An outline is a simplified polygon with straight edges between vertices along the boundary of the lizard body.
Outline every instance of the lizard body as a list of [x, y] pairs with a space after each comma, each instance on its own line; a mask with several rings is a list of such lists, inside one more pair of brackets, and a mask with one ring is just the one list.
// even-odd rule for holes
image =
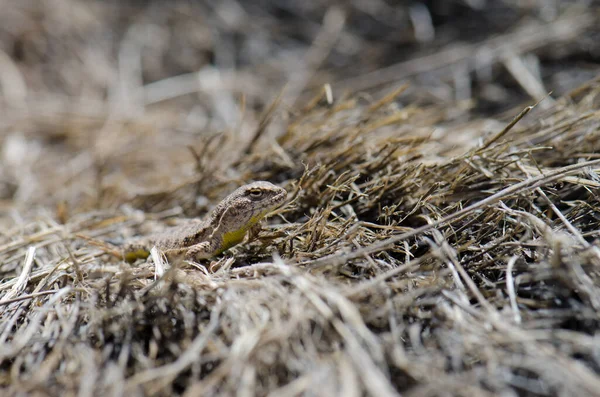
[[183, 256], [189, 260], [196, 260], [210, 258], [242, 242], [248, 232], [255, 234], [260, 222], [268, 213], [281, 205], [285, 201], [287, 194], [286, 190], [269, 182], [259, 181], [240, 187], [220, 202], [209, 214], [204, 220], [193, 220], [179, 226], [168, 229], [159, 234], [134, 240], [124, 245], [123, 252], [123, 258], [130, 263], [139, 258], [148, 258], [151, 249], [154, 245], [169, 257]]

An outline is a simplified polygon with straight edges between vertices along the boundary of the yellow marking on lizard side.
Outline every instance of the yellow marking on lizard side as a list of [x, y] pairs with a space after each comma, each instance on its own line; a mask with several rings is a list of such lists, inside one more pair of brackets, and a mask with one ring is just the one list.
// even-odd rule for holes
[[228, 249], [242, 242], [246, 234], [247, 229], [243, 228], [236, 231], [225, 233], [223, 236], [221, 247], [216, 251], [215, 255], [219, 254]]
[[249, 229], [260, 221], [266, 214], [266, 212], [261, 212], [253, 217], [248, 221], [246, 225], [236, 231], [232, 231], [224, 234], [222, 238], [222, 243], [215, 253], [217, 255], [238, 244], [243, 241], [246, 234]]

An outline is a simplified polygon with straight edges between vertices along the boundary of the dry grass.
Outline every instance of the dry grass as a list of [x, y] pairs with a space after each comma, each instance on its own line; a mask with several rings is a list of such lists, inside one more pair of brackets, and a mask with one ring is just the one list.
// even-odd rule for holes
[[[303, 24], [315, 41], [295, 48], [289, 26], [255, 10], [263, 25], [247, 22], [234, 2], [226, 13], [200, 2], [198, 10], [184, 1], [173, 7], [151, 2], [144, 7], [62, 0], [53, 5], [25, 1], [0, 16], [0, 80], [3, 97], [2, 119], [0, 281], [0, 387], [3, 395], [165, 395], [376, 396], [599, 395], [600, 386], [599, 330], [600, 326], [600, 82], [596, 79], [530, 107], [544, 82], [524, 65], [526, 53], [542, 57], [544, 49], [563, 55], [597, 33], [598, 10], [568, 8], [545, 26], [548, 36], [523, 38], [524, 32], [542, 22], [521, 22], [503, 36], [511, 51], [488, 59], [490, 68], [503, 64], [525, 95], [502, 103], [503, 115], [482, 116], [483, 93], [447, 99], [444, 76], [450, 75], [457, 93], [473, 67], [457, 68], [472, 55], [434, 58], [441, 62], [410, 84], [399, 83], [368, 95], [321, 91], [311, 100], [308, 89], [333, 76], [351, 89], [372, 88], [388, 80], [388, 74], [354, 80], [330, 66], [344, 46], [363, 45], [365, 51], [386, 52], [384, 47], [369, 48], [350, 24], [359, 9], [338, 9], [323, 1], [312, 4], [326, 16], [321, 25]], [[131, 266], [107, 254], [100, 243], [151, 232], [204, 213], [236, 186], [251, 180], [270, 180], [288, 189], [290, 202], [275, 212], [258, 239], [194, 268], [172, 268], [158, 279], [153, 260]], [[253, 52], [240, 51], [240, 70], [204, 68], [198, 73], [183, 73], [214, 56], [226, 66], [235, 34], [273, 42], [259, 34], [276, 30], [285, 46], [304, 55], [273, 57], [259, 65]], [[197, 23], [203, 12], [224, 17], [216, 25]], [[475, 51], [503, 40], [489, 38], [468, 47]], [[412, 66], [432, 60], [415, 51]], [[480, 89], [498, 91], [499, 76]], [[296, 17], [301, 12], [282, 1], [280, 6]], [[393, 71], [410, 70], [412, 64], [400, 62]]]

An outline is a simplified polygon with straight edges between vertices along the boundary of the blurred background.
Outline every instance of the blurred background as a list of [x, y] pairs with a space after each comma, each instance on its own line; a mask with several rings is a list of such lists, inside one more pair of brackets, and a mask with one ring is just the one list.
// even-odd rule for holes
[[[503, 121], [546, 96], [540, 107], [547, 108], [557, 98], [598, 75], [600, 54], [599, 2], [582, 0], [444, 0], [416, 1], [367, 0], [174, 1], [0, 0], [0, 138], [2, 146], [2, 169], [0, 173], [0, 197], [6, 203], [54, 203], [65, 201], [96, 207], [113, 206], [155, 186], [175, 186], [198, 172], [198, 158], [186, 148], [193, 148], [205, 158], [218, 151], [222, 163], [211, 178], [232, 178], [230, 165], [244, 153], [271, 104], [278, 109], [262, 136], [277, 137], [284, 133], [287, 120], [303, 113], [303, 107], [322, 93], [326, 84], [331, 99], [359, 93], [365, 100], [408, 84], [398, 105], [443, 106], [450, 121], [496, 118]], [[224, 140], [207, 141], [225, 134], [230, 138]], [[62, 189], [43, 187], [49, 181]], [[99, 184], [103, 199], [94, 196]]]

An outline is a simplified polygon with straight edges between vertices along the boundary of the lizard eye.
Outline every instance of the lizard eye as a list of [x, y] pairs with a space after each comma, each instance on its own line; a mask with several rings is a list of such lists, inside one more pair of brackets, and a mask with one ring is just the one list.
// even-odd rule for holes
[[259, 189], [253, 189], [248, 192], [248, 195], [253, 198], [261, 198], [263, 195], [263, 191]]

